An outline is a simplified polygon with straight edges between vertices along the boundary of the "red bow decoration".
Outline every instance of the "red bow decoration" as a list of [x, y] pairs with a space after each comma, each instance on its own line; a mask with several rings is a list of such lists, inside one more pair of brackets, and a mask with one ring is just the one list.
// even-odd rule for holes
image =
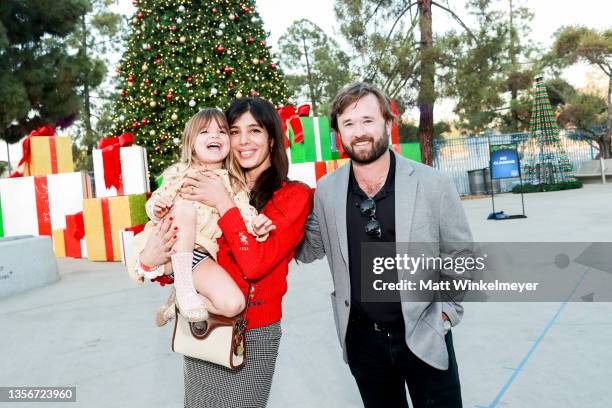
[[129, 231], [134, 232], [134, 235], [136, 235], [143, 231], [145, 224], [140, 224], [127, 228], [125, 228], [124, 231]]
[[79, 241], [85, 236], [84, 225], [83, 212], [78, 212], [78, 213], [66, 216], [66, 220], [67, 228], [70, 229], [69, 233], [71, 233], [76, 240]]
[[167, 284], [171, 284], [175, 281], [172, 278], [167, 275], [164, 274], [164, 275], [159, 276], [152, 279], [151, 278], [151, 282], [157, 282], [161, 285], [159, 286], [164, 286]]
[[[46, 136], [55, 136], [55, 130], [53, 126], [48, 124], [40, 127], [32, 131], [26, 138], [22, 143], [22, 157], [19, 163], [18, 162], [18, 167], [25, 163], [29, 164], [31, 159], [30, 143], [31, 137]], [[9, 177], [18, 177], [22, 176], [21, 172], [16, 171]]]
[[287, 133], [287, 123], [288, 119], [294, 134], [294, 143], [302, 143], [304, 140], [303, 129], [301, 124], [300, 117], [307, 117], [310, 113], [310, 105], [305, 104], [298, 107], [297, 110], [293, 105], [289, 105], [278, 108], [278, 112], [281, 118], [284, 134], [285, 132], [285, 143], [287, 148], [290, 147], [290, 142]]
[[113, 186], [117, 189], [118, 195], [122, 195], [123, 192], [122, 175], [120, 152], [120, 147], [127, 147], [132, 145], [135, 139], [133, 133], [127, 132], [120, 136], [116, 136], [100, 139], [97, 147], [102, 150], [102, 155], [104, 171], [104, 177], [105, 185], [107, 189]]

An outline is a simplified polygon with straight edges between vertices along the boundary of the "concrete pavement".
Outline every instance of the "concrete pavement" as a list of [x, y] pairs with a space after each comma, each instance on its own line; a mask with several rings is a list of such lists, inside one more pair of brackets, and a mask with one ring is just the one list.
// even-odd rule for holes
[[[0, 300], [0, 362], [0, 386], [77, 386], [77, 402], [62, 405], [72, 407], [181, 407], [183, 395], [182, 358], [170, 351], [170, 325], [161, 329], [154, 326], [153, 313], [165, 298], [168, 289], [153, 285], [137, 286], [130, 281], [118, 263], [92, 263], [85, 260], [60, 259], [59, 263], [61, 279], [58, 283]], [[612, 303], [469, 303], [462, 323], [453, 330], [465, 407], [580, 407], [607, 408], [612, 406], [612, 392], [608, 386], [612, 375], [612, 350], [609, 346], [612, 335]], [[327, 262], [322, 261], [309, 265], [292, 264], [289, 276], [289, 291], [284, 300], [283, 337], [269, 407], [361, 407], [360, 397], [347, 366], [343, 363], [333, 324], [329, 294], [332, 284]], [[588, 185], [579, 190], [524, 195], [528, 218], [523, 220], [489, 221], [485, 219], [491, 208], [488, 199], [464, 201], [476, 241], [612, 241], [612, 185]], [[496, 208], [511, 214], [520, 212], [520, 195], [505, 194], [496, 199]], [[1, 407], [27, 405], [0, 403]], [[53, 402], [44, 406], [63, 406]]]

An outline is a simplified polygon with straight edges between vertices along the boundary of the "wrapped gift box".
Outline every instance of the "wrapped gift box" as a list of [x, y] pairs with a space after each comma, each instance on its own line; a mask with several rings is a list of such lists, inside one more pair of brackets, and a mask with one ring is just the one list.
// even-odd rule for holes
[[295, 141], [295, 134], [294, 130], [290, 125], [288, 128], [288, 134], [290, 142], [290, 155], [291, 163], [312, 163], [318, 161], [323, 161], [332, 160], [340, 158], [340, 154], [337, 150], [335, 136], [332, 135], [328, 117], [300, 117], [300, 121], [303, 129], [303, 141], [299, 143]]
[[88, 199], [83, 201], [83, 213], [88, 259], [94, 261], [121, 261], [120, 232], [127, 228], [146, 223], [148, 219], [145, 210], [146, 194]]
[[24, 173], [25, 176], [35, 176], [74, 172], [74, 168], [72, 152], [72, 145], [70, 137], [48, 136], [38, 136], [30, 138], [30, 162], [25, 164]]
[[66, 229], [53, 230], [52, 234], [54, 250], [57, 257], [87, 258], [86, 242], [84, 235], [84, 230], [83, 213], [79, 211], [79, 213], [66, 216]]
[[349, 162], [349, 159], [343, 159], [339, 160], [333, 160], [320, 162], [291, 164], [289, 167], [289, 172], [288, 177], [293, 180], [298, 180], [308, 185], [313, 188], [316, 188], [317, 181], [323, 176], [336, 170], [341, 166]]
[[43, 176], [23, 177], [0, 179], [0, 217], [1, 221], [0, 236], [33, 235], [43, 235], [52, 236], [52, 230], [66, 229], [66, 215], [73, 214], [83, 210], [83, 199], [91, 197], [91, 180], [84, 172], [73, 172]]
[[420, 163], [421, 159], [420, 144], [418, 143], [402, 143], [400, 144], [393, 144], [392, 147], [396, 152], [405, 157]]
[[134, 237], [140, 232], [144, 229], [144, 224], [141, 224], [125, 229], [121, 231], [119, 237], [120, 241], [121, 253], [121, 257], [123, 265], [127, 265], [127, 260], [132, 257], [132, 252]]
[[146, 150], [140, 146], [120, 147], [121, 176], [119, 189], [113, 186], [106, 188], [104, 173], [104, 163], [101, 149], [94, 149], [92, 154], [94, 174], [95, 192], [96, 197], [110, 197], [146, 193], [150, 191], [147, 159]]

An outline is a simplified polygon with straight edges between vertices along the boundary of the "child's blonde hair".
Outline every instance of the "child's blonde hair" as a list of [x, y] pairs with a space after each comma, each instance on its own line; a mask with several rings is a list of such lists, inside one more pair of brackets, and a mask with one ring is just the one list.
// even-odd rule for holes
[[[186, 124], [183, 132], [182, 143], [183, 147], [180, 161], [190, 167], [194, 163], [195, 151], [195, 143], [197, 135], [204, 129], [208, 127], [213, 119], [220, 128], [224, 129], [229, 136], [229, 127], [224, 113], [215, 108], [205, 108], [196, 113]], [[230, 151], [224, 161], [224, 167], [228, 172], [232, 188], [236, 192], [243, 190], [247, 190], [246, 180], [243, 172], [238, 162], [233, 155]]]

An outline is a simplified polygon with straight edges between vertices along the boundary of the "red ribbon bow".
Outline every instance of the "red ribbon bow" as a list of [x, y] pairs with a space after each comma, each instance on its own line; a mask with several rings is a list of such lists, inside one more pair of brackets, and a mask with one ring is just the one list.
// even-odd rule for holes
[[[19, 163], [18, 162], [18, 167], [25, 163], [30, 164], [31, 157], [30, 142], [32, 137], [45, 136], [55, 136], [55, 130], [53, 126], [48, 124], [40, 127], [32, 131], [26, 138], [22, 143], [22, 157]], [[16, 171], [10, 177], [18, 177], [22, 175], [22, 174]]]
[[145, 224], [140, 224], [127, 228], [125, 228], [124, 231], [129, 231], [134, 232], [134, 235], [136, 235], [143, 231]]
[[102, 154], [104, 173], [104, 177], [105, 185], [107, 189], [113, 186], [117, 189], [118, 195], [123, 195], [122, 173], [120, 153], [120, 148], [131, 146], [135, 139], [134, 135], [127, 131], [120, 136], [116, 136], [100, 139], [97, 147], [102, 150]]
[[303, 129], [301, 124], [300, 117], [307, 117], [310, 113], [310, 105], [305, 104], [300, 106], [296, 109], [293, 105], [289, 105], [278, 108], [278, 112], [281, 118], [284, 134], [285, 132], [285, 143], [287, 148], [290, 147], [290, 142], [287, 133], [287, 122], [288, 120], [294, 134], [294, 143], [302, 143], [304, 140]]
[[71, 215], [66, 215], [66, 222], [68, 233], [72, 234], [72, 235], [78, 242], [85, 236], [84, 225], [83, 212], [79, 212]]

